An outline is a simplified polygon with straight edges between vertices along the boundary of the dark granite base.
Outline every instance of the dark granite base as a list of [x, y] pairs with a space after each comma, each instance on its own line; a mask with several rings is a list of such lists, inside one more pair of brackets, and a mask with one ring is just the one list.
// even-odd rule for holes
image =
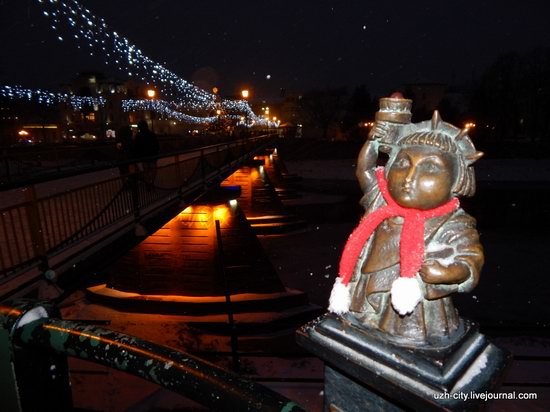
[[479, 331], [475, 324], [464, 320], [463, 329], [451, 340], [434, 345], [413, 346], [391, 342], [380, 332], [359, 327], [335, 315], [327, 314], [303, 327], [297, 334], [298, 343], [326, 362], [327, 368], [325, 384], [325, 411], [333, 405], [335, 411], [394, 410], [478, 410], [484, 406], [484, 402], [476, 400], [453, 399], [463, 393], [493, 391], [497, 388], [505, 368], [511, 360], [511, 355], [492, 344]]

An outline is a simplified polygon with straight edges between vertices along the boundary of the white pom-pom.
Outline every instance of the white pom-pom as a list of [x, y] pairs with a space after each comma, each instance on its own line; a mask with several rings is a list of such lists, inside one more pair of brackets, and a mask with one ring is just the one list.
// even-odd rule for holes
[[393, 282], [391, 290], [391, 302], [394, 309], [401, 315], [407, 315], [413, 311], [422, 298], [422, 293], [418, 282], [416, 278], [400, 277]]
[[331, 293], [329, 300], [329, 305], [328, 310], [336, 314], [340, 315], [344, 314], [348, 312], [351, 304], [351, 298], [350, 291], [348, 286], [343, 284], [340, 277], [337, 277], [333, 287]]

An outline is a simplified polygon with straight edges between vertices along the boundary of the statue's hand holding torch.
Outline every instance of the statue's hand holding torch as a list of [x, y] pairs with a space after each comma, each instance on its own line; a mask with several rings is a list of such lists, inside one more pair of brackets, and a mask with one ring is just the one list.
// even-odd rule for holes
[[396, 129], [395, 126], [388, 122], [384, 121], [376, 121], [373, 126], [368, 135], [367, 140], [377, 143], [378, 150], [385, 153], [389, 153], [394, 142], [396, 133], [395, 134]]
[[380, 99], [380, 110], [376, 112], [374, 125], [369, 134], [368, 139], [373, 141], [377, 141], [379, 146], [379, 151], [387, 153], [391, 152], [393, 146], [395, 145], [399, 135], [399, 129], [411, 122], [411, 112], [412, 100], [405, 99], [401, 93], [395, 92], [388, 98], [384, 98]]

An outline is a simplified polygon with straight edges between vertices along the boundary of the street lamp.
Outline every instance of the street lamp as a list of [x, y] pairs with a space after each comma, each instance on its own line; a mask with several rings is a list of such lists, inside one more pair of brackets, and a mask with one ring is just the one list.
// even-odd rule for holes
[[[243, 99], [248, 99], [250, 95], [250, 93], [248, 89], [244, 89], [241, 91], [241, 95]], [[248, 113], [245, 112], [245, 124], [247, 127], [248, 123]]]
[[[147, 97], [151, 99], [153, 101], [156, 95], [156, 91], [153, 89], [147, 89], [146, 92]], [[154, 111], [151, 107], [150, 113], [151, 121], [151, 130], [154, 134]]]

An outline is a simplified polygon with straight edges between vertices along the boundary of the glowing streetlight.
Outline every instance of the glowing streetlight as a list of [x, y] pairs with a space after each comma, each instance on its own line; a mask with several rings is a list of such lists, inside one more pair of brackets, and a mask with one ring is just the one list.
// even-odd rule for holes
[[[152, 100], [154, 99], [156, 95], [156, 91], [153, 89], [147, 89], [146, 93], [147, 97], [151, 99]], [[153, 110], [150, 110], [151, 128], [151, 130], [154, 134], [154, 115]]]
[[241, 92], [242, 97], [245, 99], [247, 99], [249, 96], [249, 90], [245, 89], [244, 88]]
[[222, 110], [218, 109], [217, 108], [216, 113], [218, 116], [221, 115], [221, 111]]

